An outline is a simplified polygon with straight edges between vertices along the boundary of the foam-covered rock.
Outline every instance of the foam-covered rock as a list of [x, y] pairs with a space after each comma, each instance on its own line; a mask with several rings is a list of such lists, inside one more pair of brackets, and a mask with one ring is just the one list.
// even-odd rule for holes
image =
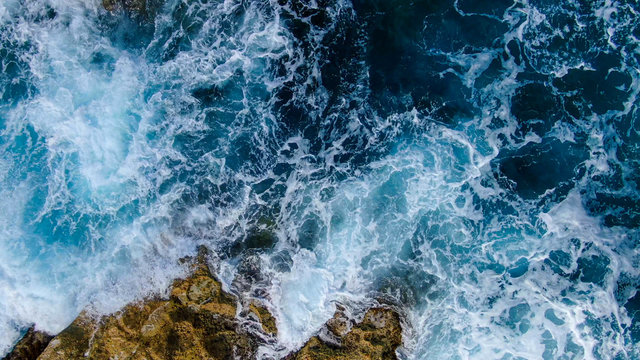
[[36, 359], [46, 347], [53, 337], [54, 336], [36, 330], [32, 326], [19, 342], [15, 346], [12, 352], [6, 356], [3, 360], [27, 360]]
[[288, 356], [286, 360], [336, 360], [359, 359], [377, 360], [396, 359], [396, 350], [402, 343], [401, 327], [399, 316], [395, 311], [387, 308], [373, 308], [368, 310], [361, 322], [355, 324], [339, 309], [332, 319], [328, 321], [320, 335], [312, 337], [297, 353]]
[[[39, 358], [43, 360], [94, 359], [226, 359], [238, 358], [249, 359], [254, 357], [254, 353], [258, 345], [257, 335], [244, 330], [236, 316], [237, 310], [236, 298], [222, 290], [221, 284], [213, 278], [202, 258], [195, 266], [193, 274], [186, 279], [175, 281], [169, 300], [151, 299], [129, 305], [116, 314], [96, 319], [84, 312], [73, 323], [52, 341]], [[269, 313], [258, 304], [252, 304], [258, 314]], [[274, 325], [270, 322], [262, 326], [269, 329]], [[258, 321], [272, 315], [265, 315], [256, 317]]]
[[[101, 360], [114, 359], [142, 360], [255, 359], [257, 347], [266, 339], [274, 339], [278, 332], [275, 319], [269, 311], [254, 299], [238, 299], [224, 291], [220, 282], [213, 277], [206, 264], [206, 250], [202, 248], [189, 277], [174, 282], [168, 299], [153, 298], [127, 305], [117, 313], [101, 317], [93, 316], [88, 312], [82, 312], [73, 323], [54, 338], [31, 329], [6, 359], [72, 360], [79, 359]], [[347, 316], [344, 308], [340, 307], [332, 319], [296, 353], [287, 356], [286, 360], [336, 359], [396, 359], [395, 350], [401, 343], [401, 328], [398, 314], [387, 308], [371, 308], [357, 324]], [[247, 321], [253, 324], [245, 327]]]

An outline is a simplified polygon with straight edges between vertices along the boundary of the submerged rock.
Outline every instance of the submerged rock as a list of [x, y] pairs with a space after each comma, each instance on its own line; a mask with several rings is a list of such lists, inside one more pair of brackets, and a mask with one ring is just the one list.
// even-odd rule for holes
[[125, 9], [138, 12], [143, 12], [146, 8], [146, 0], [102, 0], [102, 4], [105, 9], [109, 11], [114, 11], [120, 6]]
[[162, 5], [164, 0], [102, 0], [102, 5], [107, 11], [114, 12], [122, 9], [132, 14], [136, 14], [141, 16], [145, 18], [153, 18], [159, 9]]
[[289, 355], [285, 360], [332, 360], [365, 359], [376, 360], [397, 359], [396, 350], [402, 343], [401, 327], [399, 316], [395, 311], [385, 308], [373, 308], [368, 310], [361, 322], [354, 325], [341, 309], [328, 321], [320, 335], [312, 337], [297, 353]]

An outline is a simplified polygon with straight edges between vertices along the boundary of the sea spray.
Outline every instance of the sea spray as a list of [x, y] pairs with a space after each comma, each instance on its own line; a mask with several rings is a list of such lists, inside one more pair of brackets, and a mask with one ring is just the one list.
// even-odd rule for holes
[[459, 1], [166, 1], [148, 18], [123, 9], [105, 10], [98, 1], [8, 1], [0, 3], [0, 195], [0, 278], [0, 349], [4, 353], [30, 324], [52, 333], [63, 329], [85, 306], [106, 314], [132, 300], [165, 290], [172, 279], [186, 272], [176, 261], [204, 244], [218, 256], [218, 276], [229, 291], [266, 301], [281, 329], [277, 344], [265, 344], [259, 354], [279, 358], [300, 346], [332, 316], [338, 303], [363, 310], [379, 300], [399, 305], [408, 321], [400, 356], [411, 359], [454, 358], [637, 358], [638, 354], [638, 150], [638, 6], [627, 2]]

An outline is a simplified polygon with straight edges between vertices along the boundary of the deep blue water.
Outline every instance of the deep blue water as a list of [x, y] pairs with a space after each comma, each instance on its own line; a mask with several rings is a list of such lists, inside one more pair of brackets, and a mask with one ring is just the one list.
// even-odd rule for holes
[[29, 325], [54, 333], [67, 326], [84, 307], [106, 314], [133, 300], [165, 290], [173, 279], [186, 273], [177, 260], [204, 244], [216, 253], [216, 272], [230, 291], [264, 301], [275, 314], [280, 332], [278, 341], [261, 347], [261, 359], [280, 358], [300, 345], [332, 316], [338, 302], [358, 313], [378, 301], [396, 305], [405, 319], [404, 345], [397, 354], [404, 359], [640, 359], [640, 155], [640, 5], [635, 1], [314, 0], [185, 0], [149, 1], [146, 14], [104, 10], [98, 0], [0, 0], [0, 355], [6, 353]]

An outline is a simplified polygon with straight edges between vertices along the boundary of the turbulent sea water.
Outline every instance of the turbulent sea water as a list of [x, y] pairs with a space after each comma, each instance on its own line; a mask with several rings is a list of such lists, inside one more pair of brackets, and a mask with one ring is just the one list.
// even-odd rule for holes
[[640, 4], [633, 0], [453, 0], [184, 0], [148, 1], [145, 14], [105, 10], [98, 0], [0, 0], [0, 355], [5, 354], [29, 326], [54, 333], [64, 329], [84, 307], [106, 314], [133, 300], [162, 291], [186, 271], [177, 260], [204, 244], [216, 253], [217, 274], [231, 292], [264, 300], [278, 319], [279, 339], [261, 346], [260, 358], [277, 359], [300, 346], [334, 313], [336, 304], [345, 304], [356, 313], [379, 301], [395, 304], [404, 317], [404, 345], [397, 353], [403, 359], [640, 359]]

